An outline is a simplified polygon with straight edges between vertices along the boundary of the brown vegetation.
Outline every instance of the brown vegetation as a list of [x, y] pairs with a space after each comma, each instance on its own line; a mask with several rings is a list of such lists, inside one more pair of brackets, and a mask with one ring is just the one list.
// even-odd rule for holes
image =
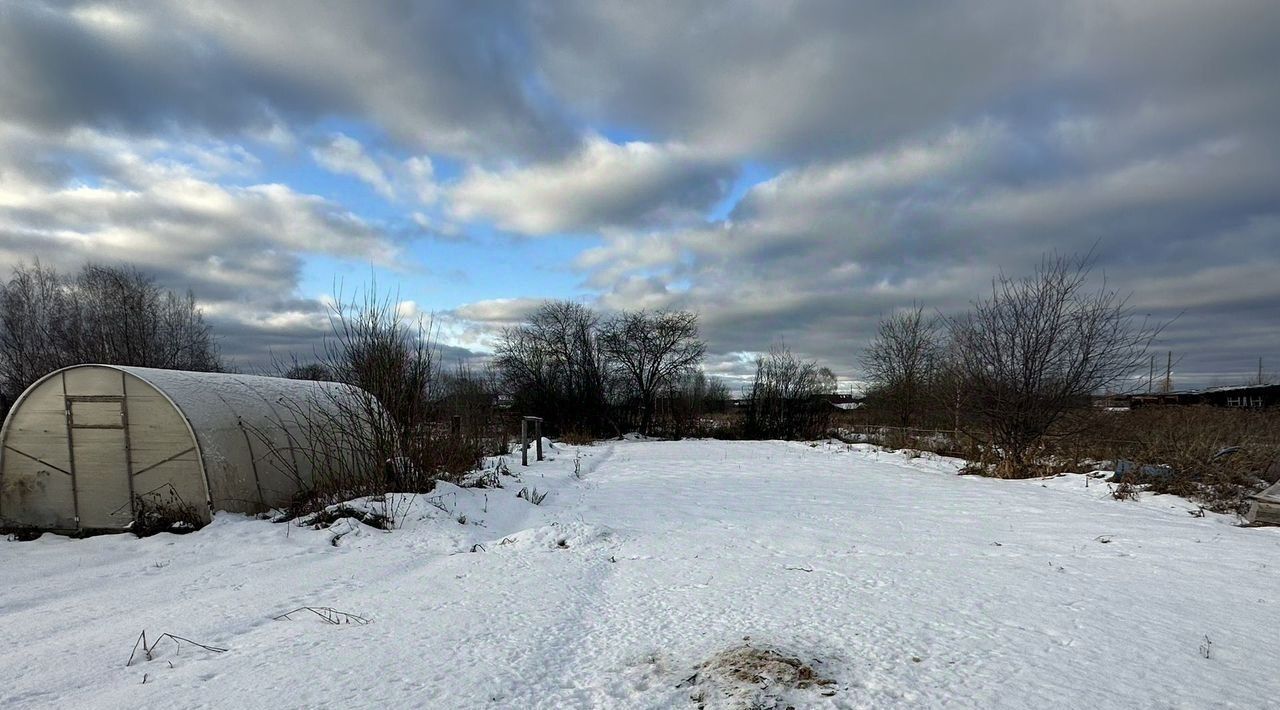
[[[1247, 508], [1247, 497], [1280, 479], [1280, 411], [1233, 409], [1205, 406], [1162, 406], [1123, 411], [1107, 411], [1092, 408], [1073, 413], [1071, 429], [1061, 436], [1048, 437], [1024, 470], [1039, 476], [1068, 472], [1126, 469], [1130, 472], [1112, 477], [1118, 499], [1131, 499], [1143, 491], [1180, 495], [1216, 512], [1241, 513]], [[999, 475], [999, 451], [993, 451], [989, 444], [960, 430], [905, 428], [854, 421], [837, 426], [843, 437], [900, 450], [926, 451], [968, 460], [964, 473]]]

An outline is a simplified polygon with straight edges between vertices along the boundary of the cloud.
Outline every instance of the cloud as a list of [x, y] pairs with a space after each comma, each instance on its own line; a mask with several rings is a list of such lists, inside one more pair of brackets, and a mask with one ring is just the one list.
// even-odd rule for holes
[[350, 175], [366, 183], [385, 199], [391, 201], [406, 199], [415, 200], [422, 204], [432, 205], [438, 199], [439, 187], [435, 181], [434, 166], [429, 156], [416, 156], [400, 161], [384, 153], [376, 158], [368, 153], [364, 145], [355, 139], [342, 133], [334, 133], [311, 149], [312, 159], [323, 168], [333, 173]]
[[[217, 182], [214, 168], [238, 169], [254, 160], [231, 146], [181, 146], [161, 141], [131, 142], [83, 130], [66, 140], [42, 145], [40, 135], [0, 125], [0, 265], [36, 260], [59, 269], [72, 270], [87, 262], [132, 264], [157, 277], [167, 287], [194, 290], [231, 353], [262, 365], [267, 345], [314, 343], [324, 321], [319, 302], [295, 296], [305, 257], [313, 253], [392, 266], [404, 260], [401, 247], [377, 226], [331, 201], [277, 184], [230, 185]], [[82, 174], [84, 164], [98, 167], [89, 183]], [[237, 157], [233, 163], [207, 159], [207, 155]], [[44, 171], [30, 169], [33, 160], [44, 161]]]
[[467, 321], [500, 326], [517, 324], [527, 319], [541, 306], [545, 299], [537, 298], [507, 298], [503, 299], [492, 299], [464, 304], [453, 311], [453, 315]]
[[[783, 339], [803, 354], [820, 359], [845, 376], [857, 376], [860, 345], [869, 341], [881, 315], [914, 301], [942, 314], [960, 311], [1000, 272], [1028, 274], [1045, 252], [1096, 253], [1098, 273], [1123, 293], [1133, 292], [1133, 307], [1159, 321], [1177, 318], [1157, 346], [1184, 355], [1183, 367], [1196, 373], [1229, 372], [1278, 346], [1280, 282], [1264, 277], [1280, 268], [1280, 165], [1271, 146], [1244, 138], [1194, 143], [1157, 159], [1122, 154], [1109, 163], [1062, 148], [1051, 126], [1039, 132], [984, 122], [844, 160], [791, 170], [751, 188], [725, 222], [694, 229], [613, 234], [576, 261], [608, 307], [684, 307], [698, 309], [716, 357], [732, 364], [733, 354], [758, 350], [772, 339]], [[1024, 154], [1057, 151], [1061, 162], [1024, 169]], [[1241, 337], [1207, 342], [1204, 333], [1223, 333], [1227, 327]]]
[[490, 219], [503, 229], [524, 234], [591, 231], [609, 227], [654, 224], [677, 224], [696, 220], [725, 194], [735, 169], [724, 162], [703, 160], [696, 152], [680, 145], [637, 142], [617, 144], [598, 136], [590, 136], [578, 151], [561, 161], [495, 171], [475, 168], [449, 192], [454, 217], [465, 220]]
[[1179, 122], [1197, 119], [1204, 125], [1262, 126], [1279, 118], [1280, 98], [1270, 85], [1271, 68], [1280, 57], [1270, 28], [1280, 21], [1280, 7], [1264, 0], [1235, 3], [1229, 11], [1188, 0], [1164, 4], [1134, 3], [1118, 6], [1075, 0], [1051, 4], [996, 0], [963, 3], [905, 3], [777, 2], [757, 0], [729, 8], [675, 3], [656, 8], [621, 2], [560, 3], [539, 9], [533, 23], [540, 68], [561, 97], [595, 122], [639, 127], [718, 153], [805, 161], [870, 150], [957, 123], [968, 123], [995, 112], [1042, 121], [1085, 107], [1110, 113], [1143, 105], [1176, 113], [1171, 130], [1151, 138], [1168, 140]]
[[350, 137], [340, 133], [331, 136], [326, 142], [313, 148], [311, 152], [313, 158], [318, 164], [331, 172], [352, 175], [365, 182], [386, 199], [395, 199], [396, 191], [381, 166], [366, 154], [361, 143]]
[[453, 5], [373, 3], [318, 5], [304, 1], [263, 3], [229, 0], [195, 4], [175, 0], [134, 6], [89, 2], [55, 3], [33, 2], [7, 7], [0, 24], [0, 105], [9, 116], [54, 130], [88, 125], [143, 135], [178, 125], [216, 135], [270, 134], [284, 124], [307, 126], [337, 115], [368, 122], [411, 149], [465, 156], [550, 155], [573, 143], [573, 130], [528, 81], [524, 17], [520, 10], [472, 4]]
[[439, 187], [435, 178], [434, 166], [429, 156], [418, 156], [407, 159], [402, 166], [403, 177], [401, 178], [407, 189], [421, 204], [432, 204], [437, 201], [439, 194]]

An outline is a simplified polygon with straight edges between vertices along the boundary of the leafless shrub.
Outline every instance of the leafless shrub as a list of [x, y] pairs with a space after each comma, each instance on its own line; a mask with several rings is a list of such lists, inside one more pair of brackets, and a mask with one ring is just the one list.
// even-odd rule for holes
[[941, 333], [937, 322], [924, 315], [923, 307], [917, 306], [912, 309], [891, 314], [880, 321], [877, 334], [862, 356], [863, 371], [872, 386], [867, 396], [868, 406], [881, 408], [890, 420], [902, 427], [917, 425], [937, 399], [936, 388], [942, 358]]
[[677, 439], [693, 436], [710, 436], [715, 434], [718, 427], [716, 416], [726, 412], [729, 405], [729, 390], [719, 379], [707, 377], [702, 371], [694, 371], [677, 378], [666, 386], [655, 404], [654, 422], [649, 433]]
[[165, 532], [180, 534], [195, 531], [203, 525], [202, 517], [195, 506], [186, 502], [168, 482], [162, 488], [133, 496], [133, 518], [127, 529], [138, 537], [146, 537]]
[[1031, 277], [1020, 279], [1002, 276], [993, 283], [991, 295], [973, 303], [970, 311], [947, 321], [961, 390], [962, 423], [1000, 452], [996, 473], [1003, 477], [1024, 477], [1041, 473], [1034, 465], [1047, 437], [1067, 434], [1070, 414], [1089, 408], [1091, 394], [1121, 387], [1146, 365], [1148, 348], [1160, 328], [1138, 318], [1125, 299], [1105, 284], [1089, 291], [1090, 264], [1089, 259], [1046, 258]]
[[1139, 499], [1139, 488], [1131, 481], [1127, 480], [1123, 480], [1111, 487], [1111, 495], [1113, 499], [1123, 501], [1135, 501]]
[[826, 432], [830, 419], [830, 406], [814, 397], [825, 390], [820, 368], [815, 361], [804, 361], [797, 357], [784, 345], [779, 344], [772, 347], [768, 355], [758, 358], [756, 364], [756, 372], [749, 392], [742, 424], [745, 435], [750, 438], [773, 439], [796, 439], [817, 438]]
[[345, 500], [396, 493], [430, 492], [439, 478], [460, 482], [465, 474], [478, 468], [484, 453], [496, 446], [490, 438], [501, 434], [491, 426], [492, 390], [487, 381], [461, 365], [449, 378], [442, 375], [431, 321], [405, 315], [396, 297], [379, 295], [374, 284], [347, 300], [340, 294], [333, 301], [329, 319], [331, 332], [313, 364], [280, 368], [296, 378], [331, 380], [333, 384], [318, 384], [306, 397], [280, 403], [307, 446], [281, 446], [271, 432], [256, 432], [268, 450], [272, 464], [293, 478], [301, 491], [292, 507], [294, 516], [316, 513]]
[[442, 373], [439, 386], [435, 389], [440, 393], [435, 408], [435, 424], [431, 433], [438, 458], [433, 464], [437, 469], [449, 474], [448, 479], [463, 486], [465, 482], [459, 475], [475, 467], [484, 455], [506, 456], [513, 423], [496, 405], [499, 382], [498, 373], [490, 365], [476, 370], [461, 362], [450, 372]]
[[295, 355], [294, 361], [282, 374], [282, 376], [289, 379], [313, 381], [333, 381], [333, 374], [322, 364], [317, 362], [307, 363], [298, 362]]
[[565, 432], [561, 433], [558, 440], [563, 443], [574, 446], [583, 446], [590, 445], [596, 442], [597, 438], [589, 434], [575, 430]]

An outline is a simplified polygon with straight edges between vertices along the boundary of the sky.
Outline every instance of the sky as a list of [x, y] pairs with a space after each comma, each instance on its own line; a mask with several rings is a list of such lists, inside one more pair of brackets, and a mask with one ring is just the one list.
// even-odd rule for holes
[[325, 303], [375, 285], [411, 314], [431, 315], [448, 356], [484, 358], [498, 333], [547, 298], [570, 299], [602, 309], [677, 308], [699, 312], [712, 375], [741, 376], [757, 354], [779, 341], [852, 381], [879, 318], [917, 303], [936, 315], [960, 312], [1000, 274], [1027, 275], [1046, 253], [1095, 255], [1096, 276], [1127, 295], [1137, 316], [1170, 322], [1154, 348], [1174, 354], [1174, 386], [1226, 384], [1280, 368], [1280, 4], [1270, 0], [867, 2], [348, 2], [219, 0], [124, 3], [0, 0], [0, 271], [31, 261], [71, 271], [87, 261], [136, 264], [170, 288], [193, 289], [232, 364], [251, 372], [288, 353], [312, 353], [326, 330]]

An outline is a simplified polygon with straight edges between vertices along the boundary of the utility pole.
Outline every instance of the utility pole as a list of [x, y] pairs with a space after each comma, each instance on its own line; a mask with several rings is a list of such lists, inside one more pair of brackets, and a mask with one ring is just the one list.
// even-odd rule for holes
[[1163, 387], [1163, 392], [1167, 393], [1171, 391], [1171, 378], [1172, 356], [1171, 350], [1167, 355], [1166, 375]]
[[1258, 367], [1257, 384], [1260, 385], [1266, 384], [1263, 378], [1263, 362], [1261, 357], [1259, 357], [1258, 362]]
[[1152, 394], [1153, 390], [1154, 372], [1154, 367], [1155, 357], [1153, 353], [1150, 357], [1150, 366], [1149, 373], [1147, 394]]

